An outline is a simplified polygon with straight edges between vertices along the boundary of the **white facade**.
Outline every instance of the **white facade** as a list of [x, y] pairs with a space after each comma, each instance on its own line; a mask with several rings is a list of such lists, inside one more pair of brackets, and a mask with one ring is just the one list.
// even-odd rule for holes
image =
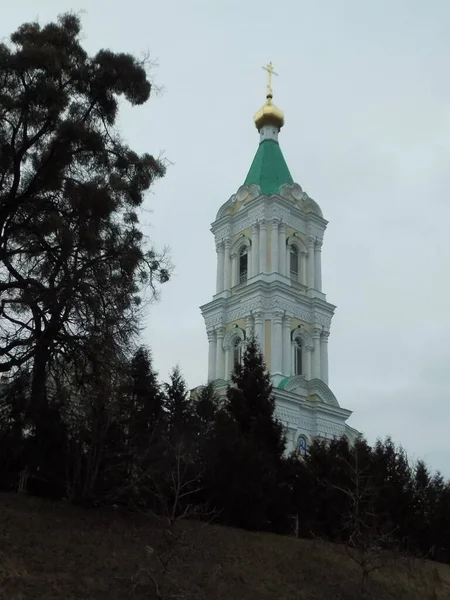
[[[322, 288], [321, 252], [324, 234], [327, 224], [318, 205], [296, 183], [280, 185], [277, 194], [261, 195], [259, 186], [255, 184], [241, 187], [220, 209], [212, 226], [217, 254], [216, 292], [211, 301], [200, 308], [205, 320], [209, 346], [208, 361], [208, 379], [215, 382], [218, 389], [224, 388], [248, 338], [254, 333], [257, 337], [272, 379], [277, 405], [277, 416], [285, 427], [289, 451], [297, 448], [301, 450], [315, 437], [328, 439], [345, 434], [352, 442], [359, 433], [345, 424], [352, 411], [341, 408], [328, 385], [328, 340], [335, 307], [328, 302]], [[263, 127], [259, 135], [274, 136], [274, 132]]]

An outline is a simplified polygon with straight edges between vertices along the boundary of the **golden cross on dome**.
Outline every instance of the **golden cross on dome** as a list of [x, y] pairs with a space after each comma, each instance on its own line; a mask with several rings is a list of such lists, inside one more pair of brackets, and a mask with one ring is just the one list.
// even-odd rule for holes
[[268, 97], [273, 95], [272, 86], [272, 75], [279, 75], [274, 71], [273, 66], [271, 61], [268, 65], [262, 67], [263, 69], [267, 71], [268, 75], [267, 92]]

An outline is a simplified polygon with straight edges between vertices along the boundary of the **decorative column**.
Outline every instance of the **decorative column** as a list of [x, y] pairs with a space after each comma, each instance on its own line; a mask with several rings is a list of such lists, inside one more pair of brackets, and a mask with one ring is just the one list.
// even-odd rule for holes
[[314, 341], [313, 362], [312, 367], [312, 379], [321, 378], [320, 359], [320, 351], [321, 353], [320, 344], [320, 339], [322, 327], [320, 326], [315, 326], [314, 329], [313, 339]]
[[237, 254], [235, 251], [231, 256], [231, 287], [238, 285], [239, 281], [238, 282], [239, 273], [238, 275], [237, 258]]
[[267, 225], [263, 220], [260, 224], [259, 249], [259, 256], [260, 260], [259, 265], [259, 269], [260, 273], [266, 273], [267, 241]]
[[278, 260], [279, 250], [279, 241], [278, 228], [279, 226], [278, 219], [274, 219], [272, 222], [271, 233], [271, 267], [270, 272], [277, 272], [279, 268]]
[[321, 261], [321, 256], [322, 242], [317, 240], [315, 247], [315, 260], [314, 264], [315, 268], [315, 289], [322, 292], [322, 284]]
[[224, 290], [230, 290], [231, 280], [230, 281], [231, 269], [231, 264], [230, 249], [231, 241], [228, 237], [224, 243]]
[[216, 293], [220, 293], [223, 289], [224, 283], [224, 245], [222, 240], [216, 244], [217, 258], [217, 270], [216, 289]]
[[305, 365], [304, 370], [305, 376], [307, 380], [311, 380], [312, 378], [312, 360], [313, 346], [311, 345], [307, 345], [305, 351]]
[[247, 340], [251, 338], [253, 334], [253, 320], [252, 316], [248, 316], [245, 321], [245, 325], [246, 339]]
[[253, 248], [251, 244], [247, 246], [247, 280], [253, 277]]
[[213, 381], [216, 377], [216, 352], [217, 354], [216, 345], [216, 336], [214, 330], [207, 330], [208, 344], [208, 381]]
[[258, 225], [254, 224], [252, 227], [252, 275], [253, 277], [259, 274], [259, 232]]
[[286, 274], [289, 278], [291, 277], [290, 270], [290, 253], [291, 249], [290, 244], [286, 244], [285, 253], [285, 270]]
[[282, 325], [283, 317], [282, 313], [277, 312], [272, 314], [272, 320], [271, 324], [272, 328], [271, 335], [271, 365], [270, 372], [273, 374], [282, 374], [282, 356], [283, 352], [282, 331]]
[[286, 245], [286, 227], [285, 223], [280, 223], [279, 232], [279, 266], [278, 268], [281, 275], [286, 275], [287, 262], [288, 256], [287, 258]]
[[224, 368], [225, 366], [223, 345], [223, 341], [225, 334], [225, 327], [220, 327], [216, 329], [216, 379], [224, 379]]
[[231, 377], [231, 373], [234, 365], [232, 363], [232, 359], [231, 348], [229, 344], [224, 347], [224, 357], [225, 373], [224, 380], [229, 381]]
[[254, 314], [255, 331], [255, 335], [261, 351], [264, 357], [265, 353], [265, 324], [263, 312], [259, 312]]
[[314, 248], [315, 238], [309, 235], [308, 240], [308, 259], [307, 280], [307, 284], [308, 288], [314, 288], [315, 281], [314, 280], [314, 265], [315, 255]]
[[283, 338], [282, 345], [283, 343], [282, 360], [282, 374], [285, 376], [290, 376], [292, 371], [291, 366], [291, 317], [286, 315], [285, 314], [283, 321]]
[[328, 338], [331, 333], [327, 330], [323, 330], [321, 337], [321, 377], [322, 381], [328, 385]]
[[302, 251], [300, 254], [300, 262], [301, 260], [300, 269], [301, 273], [300, 274], [300, 281], [303, 285], [307, 286], [307, 256], [306, 252]]

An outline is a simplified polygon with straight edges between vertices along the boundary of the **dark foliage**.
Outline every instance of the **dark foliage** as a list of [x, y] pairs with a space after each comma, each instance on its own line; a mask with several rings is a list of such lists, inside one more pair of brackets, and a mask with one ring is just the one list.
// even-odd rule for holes
[[242, 363], [235, 366], [231, 384], [216, 419], [214, 434], [208, 448], [206, 484], [208, 499], [220, 513], [222, 522], [250, 529], [270, 529], [280, 531], [286, 530], [289, 517], [286, 508], [289, 501], [289, 494], [284, 476], [285, 464], [284, 454], [285, 444], [282, 426], [275, 418], [275, 402], [269, 376], [266, 370], [261, 353], [255, 340], [249, 340]]
[[0, 371], [7, 372], [24, 366], [30, 373], [29, 413], [35, 430], [36, 463], [45, 463], [44, 453], [56, 451], [62, 432], [58, 433], [54, 446], [49, 440], [48, 422], [55, 417], [49, 392], [49, 378], [53, 369], [62, 365], [74, 375], [75, 370], [98, 364], [99, 350], [117, 354], [137, 333], [137, 313], [142, 285], [166, 280], [169, 274], [160, 256], [145, 246], [136, 211], [152, 181], [164, 174], [164, 166], [149, 154], [139, 155], [123, 143], [115, 126], [121, 95], [134, 106], [148, 100], [150, 89], [144, 66], [131, 56], [102, 50], [91, 58], [80, 45], [81, 26], [77, 16], [68, 14], [42, 27], [36, 23], [25, 23], [13, 34], [9, 45], [0, 44]]

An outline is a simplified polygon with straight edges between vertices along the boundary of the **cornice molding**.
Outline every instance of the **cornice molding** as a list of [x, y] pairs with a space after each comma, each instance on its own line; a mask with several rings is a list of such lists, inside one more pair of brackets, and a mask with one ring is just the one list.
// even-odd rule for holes
[[319, 241], [323, 240], [323, 236], [328, 222], [317, 214], [303, 212], [300, 208], [284, 198], [280, 195], [268, 196], [260, 196], [248, 203], [244, 203], [235, 214], [221, 214], [211, 225], [211, 230], [215, 236], [216, 243], [233, 236], [259, 222], [265, 221], [269, 222], [275, 220], [292, 228], [300, 233], [312, 235]]
[[[311, 302], [313, 309], [309, 309], [294, 300], [282, 295], [281, 291], [275, 294], [263, 291], [259, 288], [252, 291], [252, 297], [247, 298], [232, 296], [226, 299], [220, 298], [221, 302], [213, 301], [201, 307], [207, 330], [223, 323], [229, 323], [249, 316], [255, 312], [273, 313], [282, 311], [290, 317], [299, 319], [307, 323], [323, 326], [328, 330], [330, 328], [334, 307], [322, 302], [322, 307], [329, 315], [317, 311], [318, 306], [314, 306], [315, 302]], [[305, 297], [305, 304], [309, 299]]]

